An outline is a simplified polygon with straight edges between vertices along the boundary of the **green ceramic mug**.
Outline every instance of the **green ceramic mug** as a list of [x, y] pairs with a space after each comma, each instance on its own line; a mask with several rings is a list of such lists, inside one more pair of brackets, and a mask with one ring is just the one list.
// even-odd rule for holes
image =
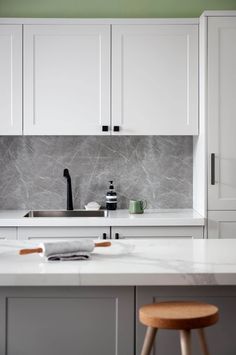
[[141, 214], [145, 211], [144, 210], [147, 206], [147, 201], [145, 200], [130, 200], [129, 205], [129, 213], [134, 214]]

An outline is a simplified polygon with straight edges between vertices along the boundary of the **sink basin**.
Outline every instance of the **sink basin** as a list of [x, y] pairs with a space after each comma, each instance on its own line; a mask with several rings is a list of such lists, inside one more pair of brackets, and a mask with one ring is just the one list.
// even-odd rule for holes
[[44, 210], [39, 211], [31, 210], [24, 217], [72, 217], [106, 217], [107, 215], [107, 211], [105, 210], [66, 210], [58, 211], [60, 210], [55, 211], [51, 210], [46, 211]]

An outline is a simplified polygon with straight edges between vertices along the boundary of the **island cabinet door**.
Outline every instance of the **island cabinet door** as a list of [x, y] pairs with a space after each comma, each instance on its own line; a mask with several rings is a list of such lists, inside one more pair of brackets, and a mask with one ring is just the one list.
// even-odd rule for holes
[[236, 16], [234, 17], [213, 17], [208, 19], [208, 156], [209, 160], [208, 205], [208, 210], [236, 210], [236, 141], [235, 137], [236, 127], [236, 64]]
[[198, 25], [162, 24], [155, 25], [112, 25], [112, 116], [113, 134], [134, 135], [198, 135]]
[[130, 287], [84, 287], [52, 288], [48, 287], [44, 288], [37, 287], [33, 288], [1, 288], [0, 293], [0, 307], [1, 311], [0, 324], [0, 354], [15, 355], [118, 355], [134, 355], [134, 289]]
[[28, 135], [86, 135], [109, 134], [109, 129], [103, 130], [104, 125], [107, 129], [110, 124], [110, 25], [24, 25], [24, 133]]
[[[191, 276], [187, 275], [188, 271], [186, 267], [186, 276], [189, 280], [189, 284], [193, 286], [168, 287], [137, 287], [136, 302], [137, 311], [136, 314], [136, 355], [140, 354], [144, 338], [146, 327], [139, 322], [138, 313], [139, 308], [143, 305], [156, 302], [187, 300], [192, 300], [214, 304], [219, 307], [220, 313], [219, 321], [216, 325], [206, 328], [205, 331], [209, 348], [209, 353], [213, 355], [225, 355], [236, 354], [235, 327], [236, 301], [236, 286], [206, 286], [207, 281], [214, 284], [216, 281], [206, 276], [205, 286], [194, 286], [194, 279], [191, 280]], [[179, 331], [175, 330], [159, 330], [157, 333], [154, 348], [150, 355], [181, 355], [179, 336]], [[192, 330], [192, 351], [191, 355], [197, 355], [202, 354], [197, 337], [196, 331]], [[173, 272], [176, 272], [176, 265], [174, 265]], [[169, 264], [167, 271], [170, 272]]]
[[96, 238], [103, 239], [110, 239], [110, 227], [18, 227], [18, 239], [23, 240], [28, 240], [39, 241], [69, 239], [85, 238], [98, 239]]

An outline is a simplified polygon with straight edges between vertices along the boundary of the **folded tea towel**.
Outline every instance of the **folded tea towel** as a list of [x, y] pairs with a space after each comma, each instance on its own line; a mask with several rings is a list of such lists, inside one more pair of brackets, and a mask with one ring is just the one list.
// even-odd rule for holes
[[59, 260], [63, 261], [70, 260], [84, 260], [88, 259], [95, 246], [93, 240], [85, 239], [73, 241], [53, 242], [46, 242], [40, 245], [42, 249], [42, 253], [39, 255], [47, 257], [47, 261], [54, 261]]
[[89, 259], [91, 254], [87, 252], [74, 252], [72, 253], [67, 253], [57, 254], [53, 254], [47, 257], [47, 260], [50, 261], [68, 261], [81, 260], [85, 260]]

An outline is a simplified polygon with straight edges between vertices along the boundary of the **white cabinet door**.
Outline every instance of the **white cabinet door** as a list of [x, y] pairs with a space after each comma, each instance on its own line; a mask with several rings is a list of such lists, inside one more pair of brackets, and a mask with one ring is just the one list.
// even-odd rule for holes
[[175, 226], [169, 227], [163, 226], [165, 227], [159, 226], [161, 227], [112, 227], [112, 239], [118, 239], [129, 238], [133, 239], [144, 238], [163, 238], [161, 237], [168, 238], [176, 237], [183, 238], [203, 238], [203, 226]]
[[133, 135], [198, 135], [198, 25], [114, 25], [112, 29], [112, 126], [120, 126], [120, 131], [116, 134]]
[[109, 134], [109, 132], [102, 132], [102, 125], [110, 126], [110, 25], [24, 25], [24, 133], [30, 135], [86, 135]]
[[0, 135], [22, 135], [22, 25], [0, 25]]
[[[208, 21], [208, 134], [209, 172], [208, 207], [209, 210], [236, 210], [236, 140], [235, 136], [236, 130], [236, 17], [218, 18], [211, 17]], [[215, 170], [215, 179], [213, 177]], [[212, 155], [215, 154], [215, 159]]]
[[208, 238], [236, 238], [236, 211], [209, 211], [208, 214]]
[[0, 240], [16, 240], [17, 238], [17, 228], [15, 227], [0, 227]]
[[110, 239], [110, 227], [18, 227], [18, 236], [19, 240], [53, 240], [85, 238], [89, 238], [94, 239], [98, 238], [103, 239]]

